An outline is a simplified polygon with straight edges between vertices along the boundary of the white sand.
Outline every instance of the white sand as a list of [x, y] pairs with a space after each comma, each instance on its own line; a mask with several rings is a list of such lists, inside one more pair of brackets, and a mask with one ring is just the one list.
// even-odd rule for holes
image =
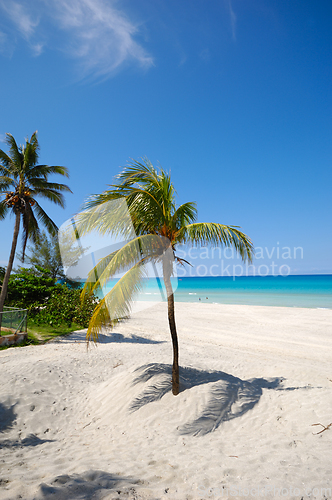
[[[332, 427], [317, 436], [322, 427], [311, 425], [317, 423], [328, 425], [332, 419], [332, 310], [178, 303], [176, 307], [181, 362], [183, 391], [175, 398], [169, 391], [169, 366], [173, 358], [165, 304], [159, 304], [136, 315], [129, 321], [120, 325], [96, 348], [86, 349], [83, 332], [46, 345], [11, 349], [0, 352], [0, 499], [140, 499], [261, 498], [332, 499]], [[150, 363], [150, 380], [132, 383], [144, 372], [139, 368]]]

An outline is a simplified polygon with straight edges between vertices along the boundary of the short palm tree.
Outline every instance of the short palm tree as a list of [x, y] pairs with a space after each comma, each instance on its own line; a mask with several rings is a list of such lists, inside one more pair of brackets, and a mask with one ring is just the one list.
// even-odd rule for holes
[[145, 264], [152, 261], [162, 262], [163, 276], [168, 302], [168, 318], [173, 347], [172, 391], [175, 396], [179, 393], [179, 352], [174, 309], [174, 297], [171, 280], [174, 260], [182, 264], [186, 262], [176, 256], [176, 245], [190, 243], [196, 245], [205, 244], [232, 246], [237, 250], [243, 259], [251, 260], [253, 255], [253, 246], [251, 240], [236, 227], [213, 223], [203, 223], [195, 222], [197, 215], [196, 204], [191, 201], [176, 207], [175, 200], [175, 190], [169, 174], [162, 169], [156, 170], [146, 158], [140, 162], [133, 162], [118, 175], [116, 184], [111, 185], [108, 190], [99, 195], [93, 195], [85, 204], [85, 211], [80, 214], [77, 219], [81, 235], [92, 230], [96, 230], [103, 234], [109, 233], [126, 238], [130, 230], [120, 212], [118, 217], [116, 206], [112, 213], [108, 210], [100, 211], [109, 201], [125, 199], [136, 236], [125, 244], [122, 248], [101, 259], [90, 273], [82, 294], [88, 293], [105, 284], [108, 279], [122, 271], [127, 271], [111, 290], [98, 304], [90, 321], [87, 336], [88, 341], [92, 338], [96, 341], [103, 326], [109, 325], [113, 326], [117, 318], [128, 316], [134, 295], [141, 285]]
[[7, 291], [8, 281], [12, 268], [16, 250], [21, 221], [23, 229], [23, 247], [22, 256], [23, 262], [28, 237], [34, 242], [38, 241], [40, 221], [51, 235], [56, 234], [58, 228], [35, 199], [41, 197], [64, 207], [63, 192], [71, 192], [70, 188], [64, 184], [49, 182], [48, 179], [51, 174], [58, 174], [68, 177], [68, 171], [66, 167], [58, 166], [38, 165], [39, 146], [36, 131], [23, 146], [18, 146], [12, 134], [6, 134], [6, 142], [10, 148], [8, 154], [0, 149], [0, 195], [5, 196], [0, 202], [0, 218], [4, 218], [8, 212], [13, 212], [15, 219], [15, 223], [11, 250], [8, 264], [4, 278], [0, 298], [0, 312], [2, 312]]

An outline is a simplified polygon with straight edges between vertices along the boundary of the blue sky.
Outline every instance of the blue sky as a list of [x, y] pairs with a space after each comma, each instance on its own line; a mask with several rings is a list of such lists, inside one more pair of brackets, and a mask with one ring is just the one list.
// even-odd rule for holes
[[[0, 99], [0, 140], [9, 131], [20, 144], [37, 129], [41, 149], [40, 162], [68, 166], [70, 173], [69, 184], [74, 194], [66, 196], [66, 210], [44, 203], [44, 207], [59, 226], [78, 210], [88, 194], [102, 192], [130, 158], [138, 159], [143, 156], [171, 171], [179, 202], [197, 201], [199, 220], [239, 225], [265, 255], [258, 263], [270, 264], [272, 250], [302, 247], [303, 253], [287, 261], [292, 273], [332, 273], [331, 189], [332, 181], [332, 94], [331, 90], [332, 6], [331, 1], [291, 0], [123, 0], [34, 0], [26, 1], [0, 0], [0, 56], [1, 60]], [[1, 245], [0, 264], [5, 265], [9, 255], [13, 226], [13, 218], [0, 222]], [[6, 143], [0, 142], [0, 149], [7, 150]]]

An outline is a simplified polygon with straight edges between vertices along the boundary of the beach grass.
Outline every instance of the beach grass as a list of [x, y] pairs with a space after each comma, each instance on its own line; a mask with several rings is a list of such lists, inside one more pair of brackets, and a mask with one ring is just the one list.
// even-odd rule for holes
[[[70, 326], [64, 325], [53, 326], [49, 324], [35, 324], [32, 320], [28, 320], [27, 333], [28, 333], [27, 340], [17, 345], [0, 347], [0, 351], [1, 350], [13, 347], [23, 347], [27, 345], [36, 345], [43, 344], [55, 338], [60, 336], [64, 336], [69, 334], [76, 330], [80, 330], [82, 328], [80, 326], [74, 323]], [[2, 330], [1, 335], [8, 335], [7, 331]]]
[[70, 326], [66, 325], [35, 324], [32, 320], [28, 320], [28, 334], [34, 337], [39, 340], [39, 343], [44, 343], [57, 337], [66, 335], [76, 330], [81, 330], [82, 328], [78, 325], [73, 322]]

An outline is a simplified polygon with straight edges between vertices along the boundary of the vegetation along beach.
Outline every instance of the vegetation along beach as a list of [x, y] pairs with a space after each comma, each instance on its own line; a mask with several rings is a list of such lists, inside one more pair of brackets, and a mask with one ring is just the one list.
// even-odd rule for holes
[[0, 135], [0, 500], [279, 500], [332, 500], [332, 244], [331, 221], [332, 95], [331, 91], [332, 9], [329, 2], [241, 1], [109, 0], [0, 1], [1, 116]]

